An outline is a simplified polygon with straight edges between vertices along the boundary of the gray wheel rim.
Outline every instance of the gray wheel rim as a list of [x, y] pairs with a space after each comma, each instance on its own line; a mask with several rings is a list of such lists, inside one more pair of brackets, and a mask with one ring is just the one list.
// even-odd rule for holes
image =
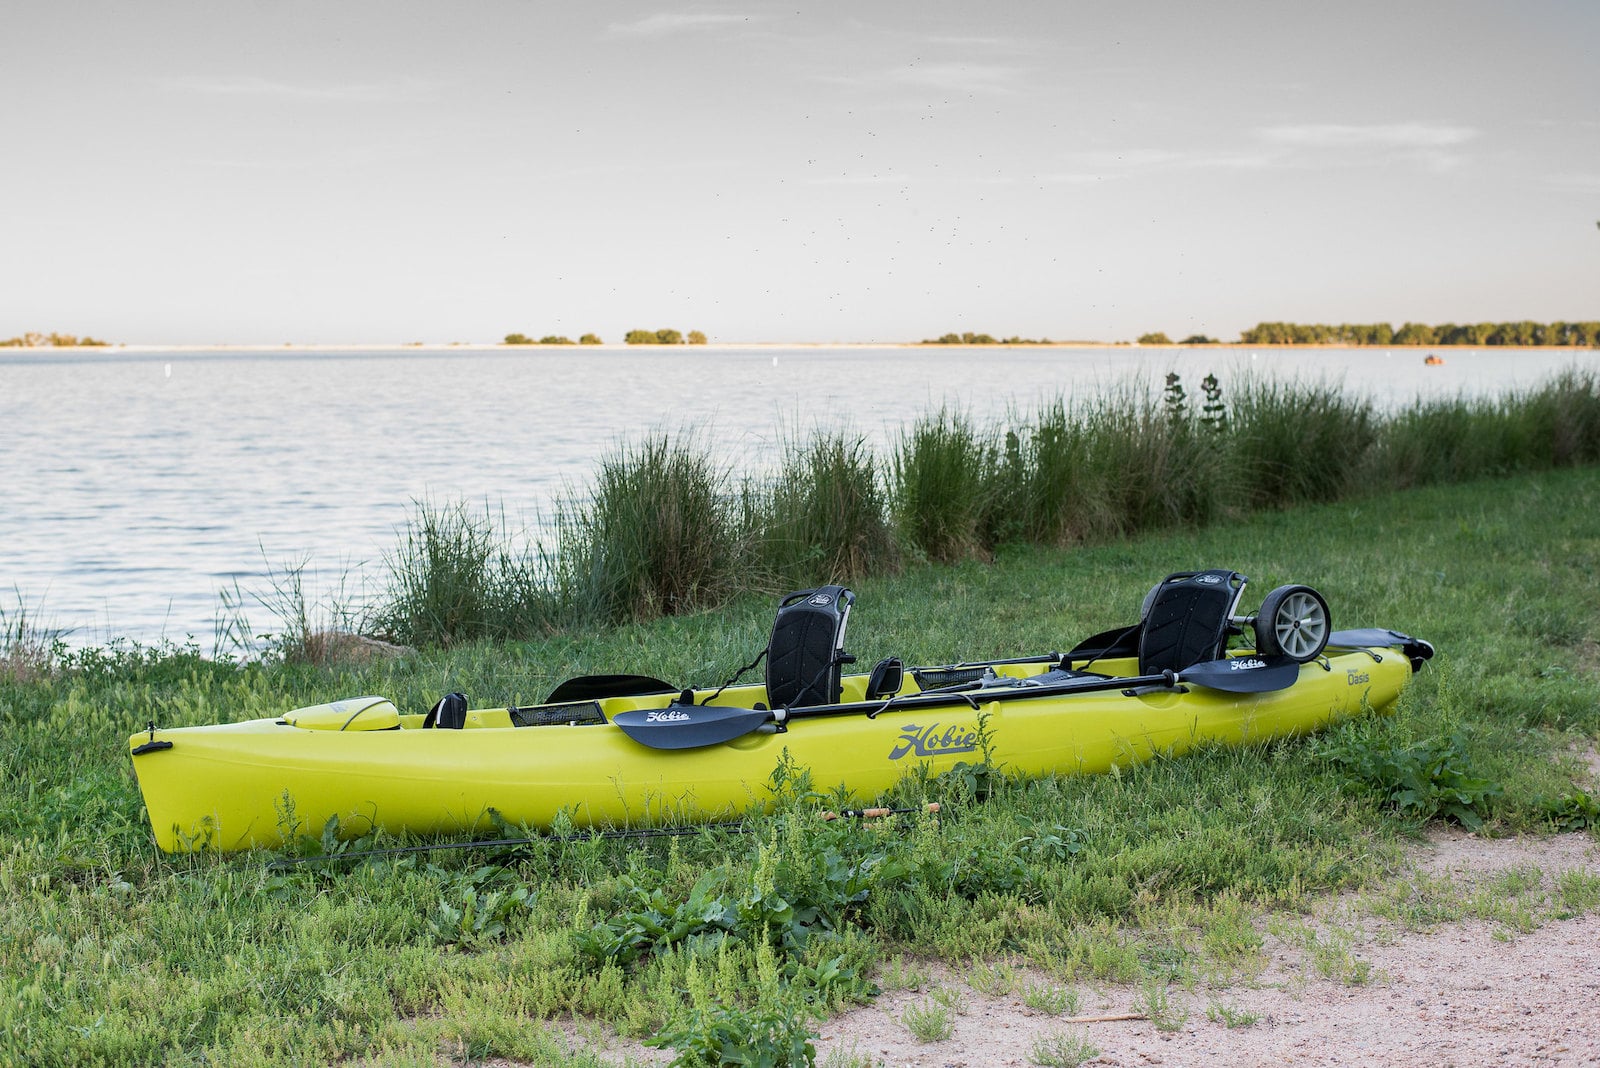
[[1308, 659], [1316, 655], [1326, 641], [1328, 632], [1328, 620], [1320, 602], [1313, 594], [1305, 591], [1295, 591], [1284, 598], [1275, 615], [1274, 632], [1280, 649], [1294, 659]]

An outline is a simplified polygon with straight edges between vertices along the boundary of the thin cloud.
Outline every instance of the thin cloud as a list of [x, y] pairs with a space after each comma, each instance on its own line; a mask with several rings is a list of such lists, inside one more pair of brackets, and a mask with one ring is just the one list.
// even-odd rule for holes
[[[928, 90], [938, 91], [946, 99], [961, 95], [1001, 96], [1014, 94], [1018, 91], [1023, 70], [1003, 65], [960, 62], [918, 63], [860, 74], [815, 73], [809, 76], [811, 81], [869, 94], [890, 94], [878, 103], [883, 106], [897, 106], [893, 98], [895, 90], [914, 90], [923, 101]], [[898, 106], [909, 106], [903, 99]]]
[[1465, 163], [1469, 157], [1455, 150], [1479, 137], [1481, 131], [1472, 127], [1414, 122], [1372, 125], [1324, 124], [1289, 125], [1259, 128], [1256, 133], [1267, 145], [1285, 152], [1283, 165], [1289, 167], [1321, 166], [1329, 157], [1318, 153], [1337, 153], [1338, 166], [1380, 166], [1397, 162], [1414, 165], [1439, 173], [1455, 170]]
[[213, 77], [189, 76], [175, 76], [161, 79], [159, 83], [166, 91], [199, 95], [313, 102], [383, 103], [424, 99], [435, 95], [436, 85], [428, 82], [412, 81], [377, 83], [355, 83], [340, 85], [312, 85], [275, 81], [257, 76]]
[[946, 35], [925, 37], [919, 40], [921, 44], [934, 47], [968, 50], [982, 50], [1010, 55], [1041, 52], [1045, 46], [1043, 42], [1025, 38], [975, 35], [969, 36]]
[[610, 23], [607, 28], [609, 33], [639, 36], [656, 36], [733, 26], [743, 26], [765, 20], [768, 16], [743, 14], [724, 14], [700, 12], [661, 12], [629, 23]]
[[1064, 158], [1074, 168], [1056, 180], [1079, 181], [1157, 172], [1212, 170], [1262, 170], [1271, 168], [1280, 162], [1281, 153], [1266, 151], [1231, 152], [1219, 151], [1196, 152], [1154, 148], [1140, 148], [1121, 150], [1100, 150], [1069, 153]]
[[1075, 164], [1093, 171], [1116, 170], [1160, 169], [1171, 168], [1184, 158], [1183, 154], [1175, 151], [1160, 149], [1129, 149], [1125, 150], [1101, 150], [1074, 152], [1068, 156]]
[[1399, 123], [1371, 125], [1317, 124], [1274, 126], [1258, 129], [1259, 136], [1268, 143], [1294, 147], [1323, 148], [1439, 149], [1463, 144], [1479, 136], [1480, 131], [1470, 127], [1436, 125], [1421, 123]]
[[1587, 194], [1600, 194], [1600, 173], [1567, 172], [1546, 175], [1542, 184], [1560, 191]]
[[962, 62], [944, 62], [912, 65], [887, 72], [883, 78], [892, 83], [976, 94], [1010, 94], [1015, 93], [1020, 73], [1017, 68], [1003, 65]]

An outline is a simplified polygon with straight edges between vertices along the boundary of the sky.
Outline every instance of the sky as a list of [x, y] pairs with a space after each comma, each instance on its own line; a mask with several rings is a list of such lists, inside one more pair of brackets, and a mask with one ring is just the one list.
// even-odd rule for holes
[[380, 2], [3, 0], [0, 28], [0, 338], [49, 330], [132, 344], [443, 343], [592, 332], [611, 342], [631, 328], [701, 330], [714, 342], [899, 342], [955, 331], [1113, 342], [1151, 331], [1232, 339], [1259, 320], [1339, 323], [1600, 319], [1600, 5], [1592, 0], [1158, 3], [734, 0], [668, 4], [507, 0]]

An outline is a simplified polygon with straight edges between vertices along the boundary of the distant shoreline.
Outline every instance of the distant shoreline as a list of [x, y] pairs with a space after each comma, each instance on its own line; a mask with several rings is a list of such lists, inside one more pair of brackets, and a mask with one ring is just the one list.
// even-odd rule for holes
[[1139, 344], [1127, 342], [1064, 341], [1017, 344], [944, 344], [916, 342], [758, 342], [712, 342], [697, 345], [604, 343], [591, 345], [475, 343], [393, 343], [177, 344], [118, 344], [99, 346], [41, 346], [0, 348], [0, 358], [11, 354], [148, 353], [249, 353], [304, 352], [346, 353], [369, 352], [538, 352], [605, 351], [784, 350], [805, 349], [828, 350], [918, 349], [933, 351], [1060, 349], [1071, 350], [1114, 349], [1132, 351], [1228, 350], [1287, 351], [1318, 350], [1355, 350], [1415, 352], [1498, 349], [1510, 352], [1533, 350], [1543, 351], [1600, 352], [1595, 346], [1521, 345], [1364, 345], [1345, 343], [1316, 343], [1312, 344], [1219, 342], [1199, 344]]

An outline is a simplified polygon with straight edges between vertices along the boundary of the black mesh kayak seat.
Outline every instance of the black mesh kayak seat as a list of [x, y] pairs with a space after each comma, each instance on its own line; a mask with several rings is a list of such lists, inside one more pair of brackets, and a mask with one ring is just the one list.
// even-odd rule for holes
[[1138, 653], [1140, 674], [1180, 671], [1199, 663], [1224, 657], [1234, 613], [1246, 580], [1235, 571], [1215, 569], [1206, 571], [1177, 573], [1169, 576], [1153, 591], [1139, 631]]
[[769, 641], [766, 659], [765, 678], [768, 701], [772, 708], [795, 708], [837, 704], [841, 695], [841, 666], [855, 660], [844, 652], [845, 631], [855, 594], [842, 586], [832, 585], [787, 594], [780, 602]]

